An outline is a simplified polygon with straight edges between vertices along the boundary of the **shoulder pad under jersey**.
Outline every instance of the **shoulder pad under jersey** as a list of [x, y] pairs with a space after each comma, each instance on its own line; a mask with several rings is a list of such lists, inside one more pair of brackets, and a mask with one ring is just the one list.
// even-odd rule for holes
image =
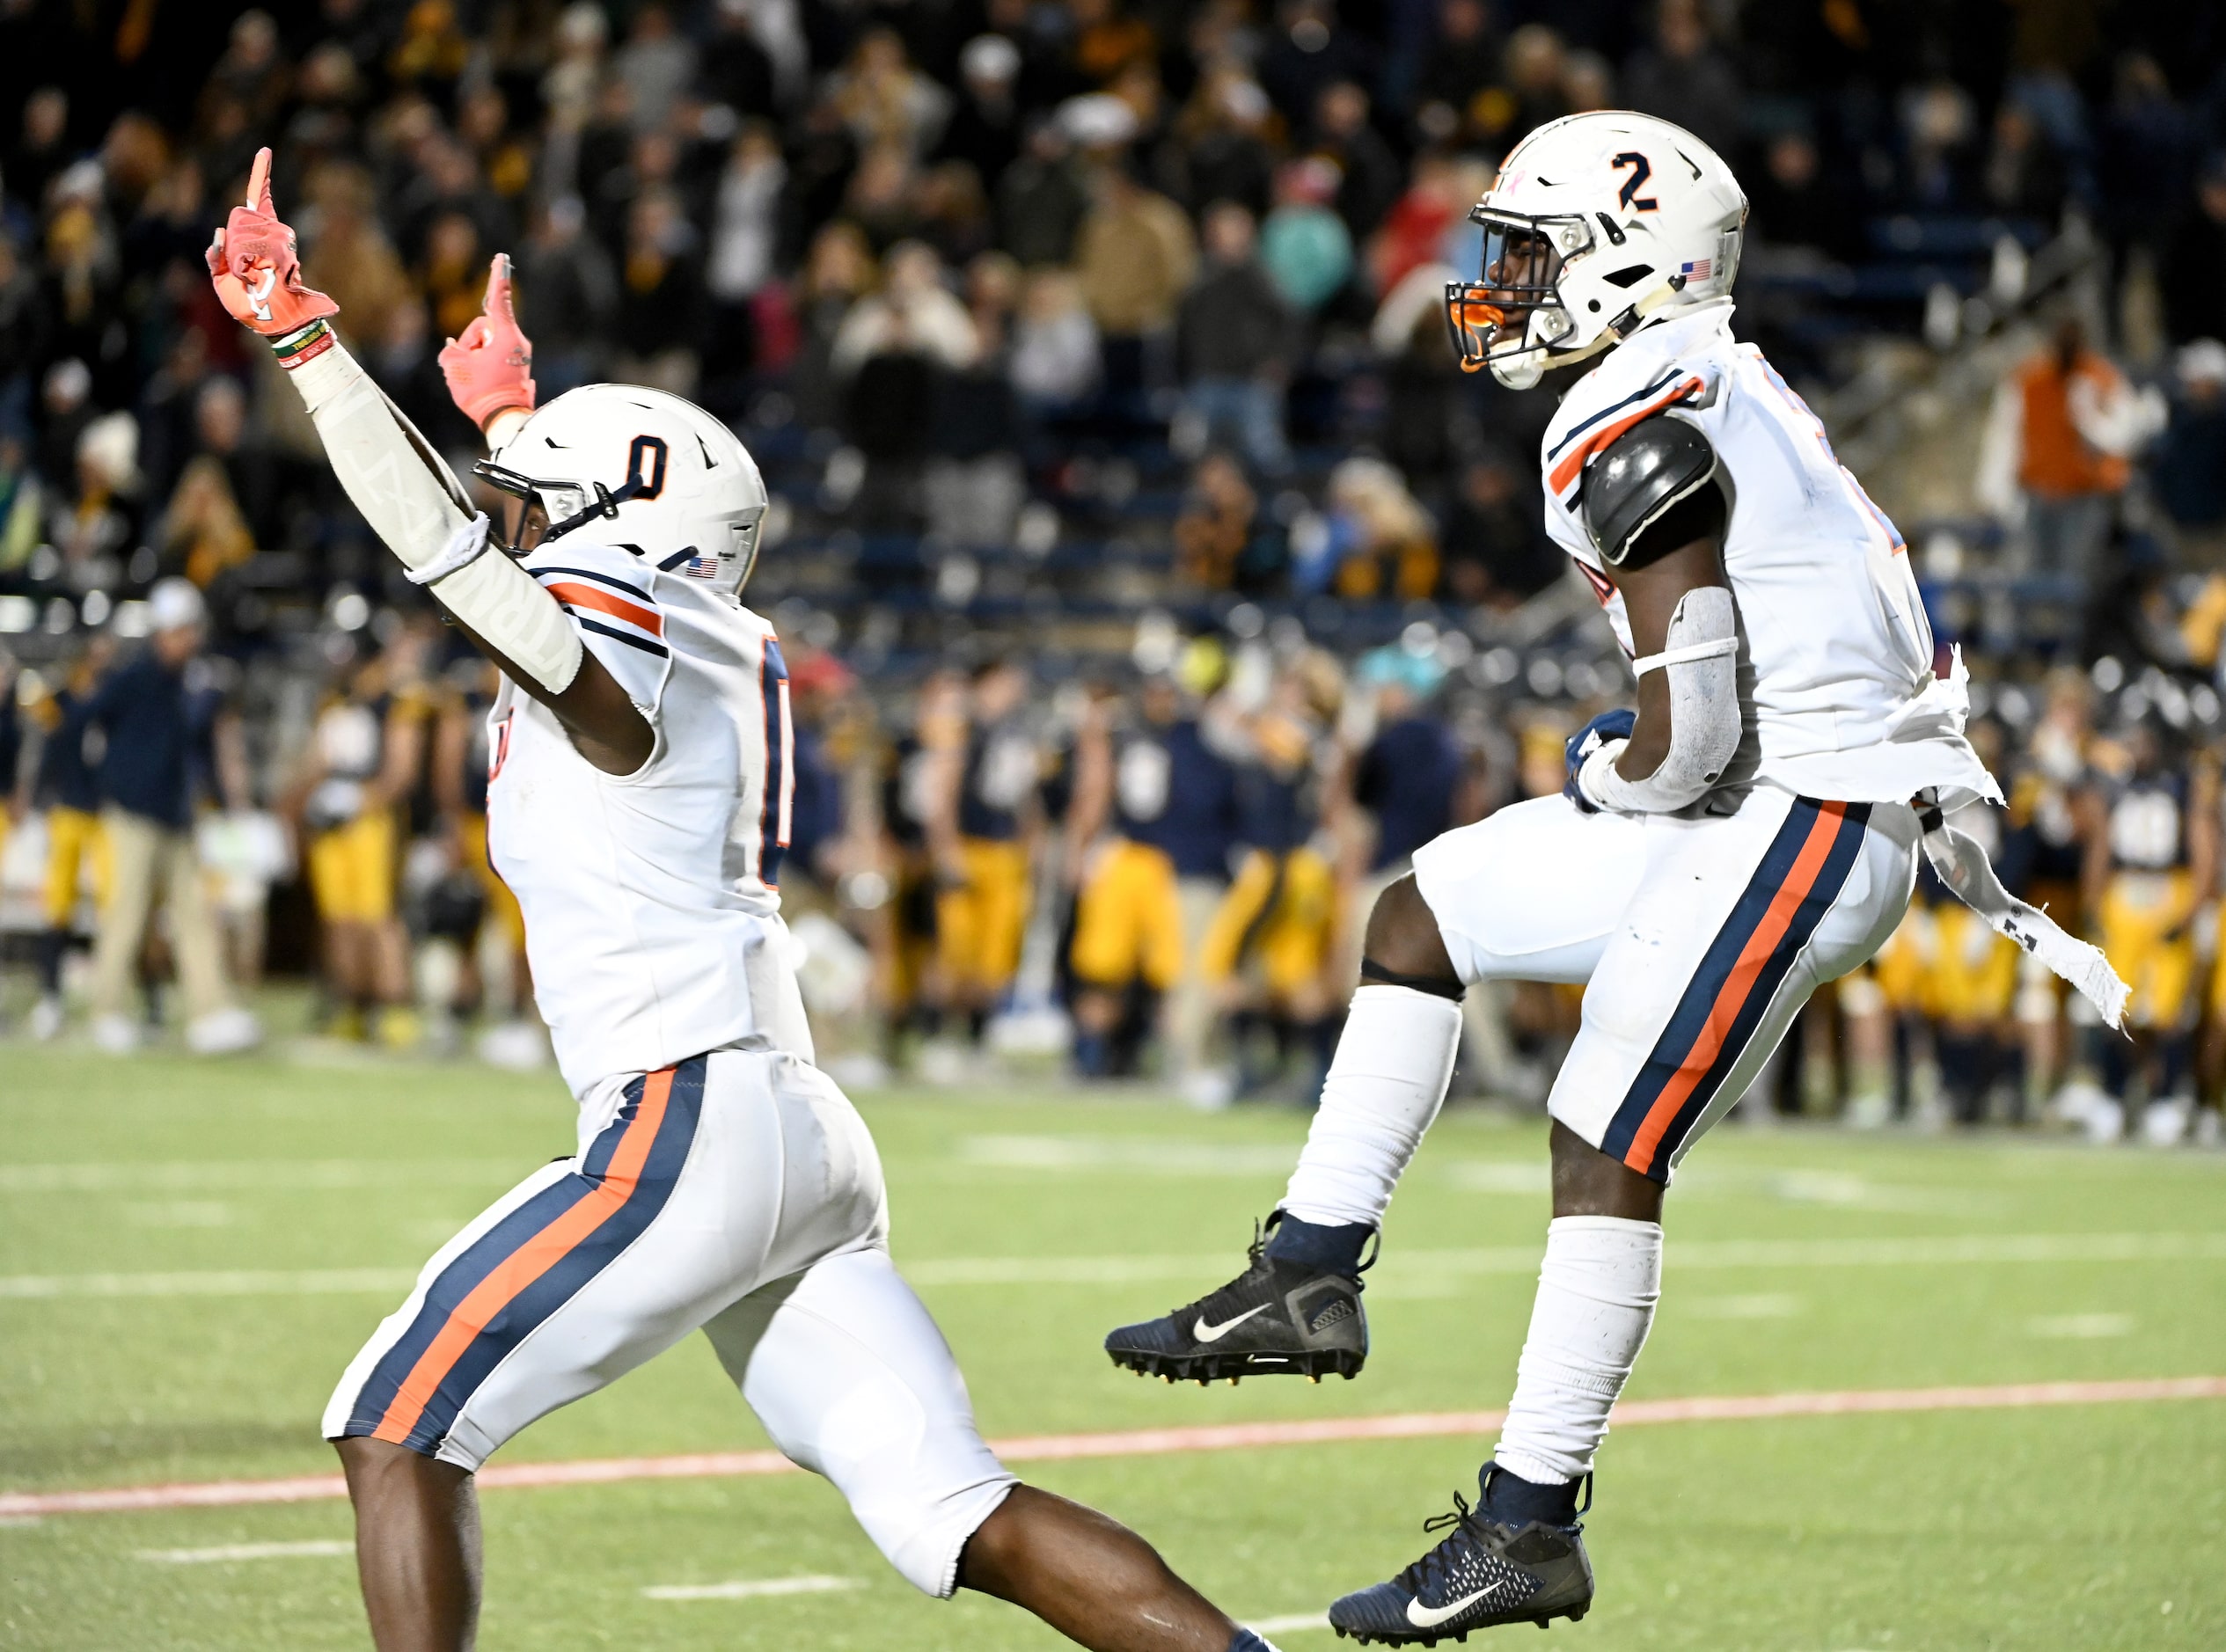
[[1604, 564], [1620, 567], [1640, 534], [1673, 506], [1711, 482], [1717, 469], [1717, 457], [1706, 435], [1694, 423], [1673, 416], [1659, 415], [1641, 420], [1593, 457], [1582, 478], [1579, 515], [1587, 535]]

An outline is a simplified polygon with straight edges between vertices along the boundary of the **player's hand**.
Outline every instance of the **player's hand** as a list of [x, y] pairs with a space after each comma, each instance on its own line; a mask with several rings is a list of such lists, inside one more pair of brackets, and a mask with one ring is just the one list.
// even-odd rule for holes
[[458, 339], [448, 340], [437, 358], [454, 405], [483, 430], [497, 415], [509, 411], [531, 411], [535, 405], [536, 387], [531, 376], [531, 346], [517, 324], [515, 312], [510, 262], [508, 254], [498, 254], [493, 259], [481, 316], [473, 318]]
[[1585, 762], [1608, 742], [1629, 740], [1636, 725], [1636, 712], [1627, 708], [1619, 708], [1599, 714], [1569, 738], [1565, 744], [1565, 780], [1563, 793], [1586, 814], [1600, 812], [1597, 806], [1585, 796], [1578, 784], [1578, 775]]
[[252, 168], [245, 204], [233, 209], [204, 255], [218, 297], [234, 318], [265, 338], [280, 338], [338, 312], [338, 305], [326, 296], [306, 288], [302, 282], [295, 231], [276, 216], [269, 184], [271, 150], [260, 150]]

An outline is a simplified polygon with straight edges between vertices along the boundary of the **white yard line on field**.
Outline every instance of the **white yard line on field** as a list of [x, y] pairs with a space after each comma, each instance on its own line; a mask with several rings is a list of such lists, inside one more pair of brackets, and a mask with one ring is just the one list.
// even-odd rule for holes
[[221, 1270], [118, 1274], [0, 1276], [0, 1299], [28, 1299], [209, 1296], [237, 1297], [299, 1296], [362, 1293], [392, 1294], [408, 1290], [415, 1280], [415, 1270], [392, 1268], [304, 1270]]
[[311, 1191], [392, 1186], [504, 1186], [518, 1181], [532, 1166], [516, 1159], [388, 1161], [348, 1159], [193, 1162], [166, 1160], [0, 1165], [0, 1194], [140, 1192], [235, 1190]]
[[205, 1547], [139, 1551], [136, 1558], [143, 1561], [175, 1565], [225, 1563], [276, 1559], [333, 1557], [353, 1554], [354, 1544], [346, 1539], [321, 1539], [232, 1545]]
[[830, 1575], [806, 1575], [782, 1578], [732, 1581], [704, 1585], [662, 1585], [644, 1587], [640, 1592], [644, 1598], [663, 1601], [729, 1600], [841, 1591], [863, 1587], [863, 1579]]
[[1244, 1626], [1261, 1636], [1328, 1629], [1331, 1626], [1327, 1613], [1293, 1614], [1251, 1620]]
[[[1622, 1401], [1613, 1413], [1615, 1426], [2226, 1399], [2226, 1376], [1819, 1392]], [[1496, 1410], [1395, 1414], [1011, 1437], [988, 1444], [1007, 1462], [1066, 1461], [1400, 1439], [1495, 1435], [1505, 1414]], [[278, 1480], [221, 1481], [0, 1494], [0, 1517], [133, 1511], [328, 1500], [346, 1495], [344, 1480], [336, 1474]], [[482, 1488], [544, 1488], [658, 1480], [751, 1477], [802, 1472], [775, 1451], [492, 1465], [476, 1476]]]
[[[1700, 1269], [2226, 1260], [2226, 1232], [2154, 1232], [2077, 1234], [1987, 1234], [1798, 1240], [1672, 1240], [1664, 1255], [1669, 1270]], [[1135, 1255], [926, 1259], [902, 1262], [906, 1277], [919, 1286], [1075, 1284], [1204, 1279], [1228, 1268], [1229, 1255], [1212, 1256]], [[1542, 1251], [1534, 1246], [1454, 1249], [1395, 1249], [1371, 1281], [1372, 1288], [1395, 1295], [1462, 1276], [1535, 1274]]]
[[[1988, 1234], [1798, 1240], [1673, 1240], [1665, 1256], [1670, 1270], [2226, 1261], [2226, 1232], [2155, 1232], [2076, 1234]], [[0, 1276], [0, 1299], [209, 1296], [274, 1296], [395, 1292], [414, 1283], [414, 1268], [196, 1271]], [[1205, 1282], [1228, 1268], [1231, 1258], [1223, 1254], [928, 1258], [902, 1263], [907, 1279], [923, 1287]], [[1542, 1253], [1535, 1246], [1399, 1250], [1370, 1283], [1380, 1297], [1443, 1296], [1468, 1276], [1534, 1276]]]

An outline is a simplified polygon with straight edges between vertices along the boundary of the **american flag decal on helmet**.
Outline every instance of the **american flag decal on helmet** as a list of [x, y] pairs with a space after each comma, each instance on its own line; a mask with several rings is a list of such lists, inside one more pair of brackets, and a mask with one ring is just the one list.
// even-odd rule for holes
[[1708, 280], [1712, 273], [1713, 259], [1702, 259], [1698, 260], [1686, 262], [1681, 265], [1680, 274], [1690, 281], [1696, 281]]
[[707, 581], [716, 579], [718, 570], [718, 560], [716, 557], [699, 553], [690, 557], [682, 566], [680, 570], [686, 577]]

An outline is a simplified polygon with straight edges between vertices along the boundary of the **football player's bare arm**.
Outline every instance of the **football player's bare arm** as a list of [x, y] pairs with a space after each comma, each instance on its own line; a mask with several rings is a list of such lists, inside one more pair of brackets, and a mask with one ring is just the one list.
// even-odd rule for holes
[[465, 705], [460, 700], [443, 705], [436, 726], [433, 746], [432, 788], [435, 804], [446, 827], [452, 827], [466, 813], [464, 781], [469, 755], [471, 715]]
[[565, 729], [575, 750], [598, 771], [615, 775], [634, 774], [648, 762], [655, 748], [655, 732], [620, 684], [593, 654], [582, 651], [580, 668], [571, 683], [560, 691], [549, 691], [458, 618], [452, 621], [480, 651], [537, 701], [547, 706]]
[[1112, 740], [1109, 721], [1115, 700], [1109, 694], [1093, 701], [1084, 714], [1076, 738], [1073, 792], [1067, 815], [1063, 871], [1070, 884], [1080, 884], [1087, 852], [1110, 815], [1113, 784]]
[[2098, 924], [2102, 901], [2111, 871], [2111, 857], [2108, 837], [2108, 804], [2099, 791], [2091, 785], [2073, 794], [2072, 813], [2082, 856], [2080, 881], [2082, 903], [2087, 925], [2091, 929]]

